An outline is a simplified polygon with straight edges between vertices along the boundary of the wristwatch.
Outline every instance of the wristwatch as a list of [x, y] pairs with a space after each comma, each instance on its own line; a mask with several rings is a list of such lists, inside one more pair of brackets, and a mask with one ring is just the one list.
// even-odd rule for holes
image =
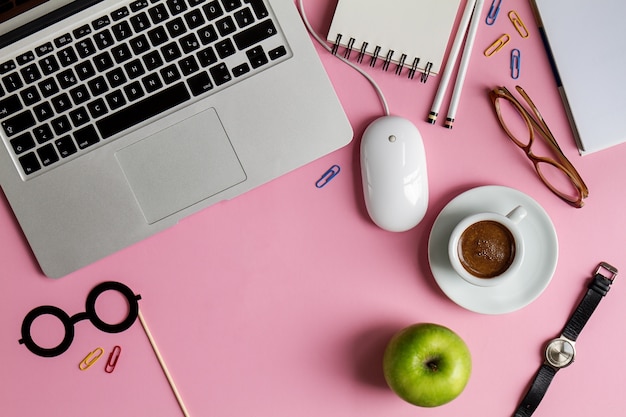
[[[563, 329], [562, 334], [548, 343], [545, 349], [545, 361], [539, 369], [528, 391], [515, 412], [515, 417], [530, 417], [540, 403], [557, 371], [572, 364], [576, 356], [575, 343], [578, 336], [603, 297], [607, 294], [613, 281], [617, 275], [617, 269], [605, 262], [601, 262], [598, 266], [583, 298]], [[608, 272], [605, 277], [604, 273]]]

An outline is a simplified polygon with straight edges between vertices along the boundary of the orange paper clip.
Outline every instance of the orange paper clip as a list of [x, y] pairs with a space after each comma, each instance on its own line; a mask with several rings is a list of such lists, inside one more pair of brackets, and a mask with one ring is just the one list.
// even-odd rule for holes
[[508, 34], [503, 34], [484, 51], [484, 55], [488, 57], [492, 56], [494, 54], [503, 48], [505, 44], [509, 43], [510, 37]]
[[103, 355], [104, 351], [100, 346], [93, 351], [88, 354], [80, 363], [79, 365], [79, 369], [84, 371], [88, 369]]
[[512, 10], [508, 14], [510, 20], [515, 28], [522, 38], [526, 38], [529, 37], [529, 33], [526, 27], [516, 11]]
[[109, 356], [107, 363], [105, 366], [105, 372], [110, 373], [112, 373], [114, 370], [118, 360], [121, 353], [121, 347], [116, 345], [113, 349]]

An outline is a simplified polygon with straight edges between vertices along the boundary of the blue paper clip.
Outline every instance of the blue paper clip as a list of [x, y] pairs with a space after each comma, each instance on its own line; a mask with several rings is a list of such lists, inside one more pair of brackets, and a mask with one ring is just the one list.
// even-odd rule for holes
[[321, 188], [328, 184], [340, 171], [340, 167], [337, 165], [333, 165], [325, 172], [315, 184], [317, 188]]
[[517, 49], [513, 49], [511, 52], [510, 66], [511, 70], [511, 77], [514, 79], [518, 79], [520, 75], [521, 67], [521, 52]]
[[502, 0], [493, 0], [486, 18], [486, 24], [489, 25], [493, 25], [495, 22], [497, 18], [499, 13]]

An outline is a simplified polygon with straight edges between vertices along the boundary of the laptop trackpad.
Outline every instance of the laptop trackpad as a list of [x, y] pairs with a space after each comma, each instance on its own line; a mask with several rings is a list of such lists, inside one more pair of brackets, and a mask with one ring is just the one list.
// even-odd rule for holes
[[148, 223], [151, 224], [244, 181], [246, 176], [214, 108], [208, 109], [179, 123], [118, 151], [116, 156]]

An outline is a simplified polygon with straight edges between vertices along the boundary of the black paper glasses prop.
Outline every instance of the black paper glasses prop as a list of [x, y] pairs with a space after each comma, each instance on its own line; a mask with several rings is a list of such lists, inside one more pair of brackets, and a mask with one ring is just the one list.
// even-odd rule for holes
[[[579, 208], [584, 205], [584, 199], [588, 197], [588, 189], [580, 175], [564, 154], [539, 111], [522, 87], [516, 85], [516, 89], [528, 105], [530, 111], [525, 108], [511, 93], [506, 87], [498, 87], [488, 93], [490, 97], [500, 124], [511, 140], [524, 151], [533, 164], [538, 175], [545, 185], [557, 196], [574, 207]], [[550, 149], [555, 157], [539, 156], [534, 153], [532, 148], [537, 134]]]
[[[121, 283], [109, 281], [99, 284], [91, 290], [87, 297], [85, 305], [85, 312], [78, 313], [71, 317], [58, 307], [50, 306], [41, 306], [33, 309], [24, 318], [21, 329], [22, 338], [18, 342], [25, 345], [33, 354], [44, 357], [55, 357], [67, 351], [74, 339], [74, 326], [78, 321], [89, 320], [95, 327], [104, 332], [113, 333], [120, 333], [130, 328], [137, 318], [139, 313], [138, 301], [142, 297], [133, 293], [131, 289]], [[100, 319], [96, 312], [95, 305], [98, 297], [107, 290], [115, 290], [119, 292], [127, 299], [129, 307], [128, 316], [118, 324], [109, 324]], [[33, 339], [31, 335], [31, 327], [36, 318], [46, 314], [57, 317], [63, 324], [65, 331], [65, 335], [62, 341], [56, 347], [46, 348], [39, 346]]]
[[[131, 289], [125, 285], [115, 281], [107, 281], [96, 286], [88, 294], [85, 305], [85, 312], [78, 313], [71, 317], [58, 307], [50, 306], [44, 306], [36, 307], [27, 314], [23, 321], [21, 329], [22, 338], [18, 342], [24, 344], [32, 353], [44, 357], [53, 357], [58, 356], [67, 351], [73, 341], [74, 335], [74, 326], [78, 321], [89, 320], [95, 327], [104, 332], [117, 333], [124, 331], [131, 327], [134, 322], [138, 318], [152, 348], [174, 394], [184, 417], [190, 416], [162, 356], [139, 308], [138, 302], [141, 298], [140, 294], [135, 295]], [[46, 314], [53, 315], [61, 321], [65, 330], [65, 337], [55, 348], [45, 348], [36, 344], [31, 335], [31, 327], [36, 318]], [[127, 317], [118, 324], [108, 324], [98, 317], [95, 307], [97, 299], [101, 294], [109, 290], [117, 290], [128, 300], [129, 310]]]

